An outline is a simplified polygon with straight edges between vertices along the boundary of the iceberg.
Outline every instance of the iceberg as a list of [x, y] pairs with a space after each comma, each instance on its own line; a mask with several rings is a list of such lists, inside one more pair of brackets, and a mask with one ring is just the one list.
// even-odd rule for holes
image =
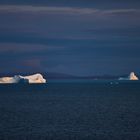
[[38, 73], [37, 74], [26, 76], [16, 75], [13, 77], [4, 77], [0, 78], [0, 83], [46, 83], [46, 79], [44, 79], [42, 75]]
[[131, 72], [128, 77], [121, 77], [117, 80], [139, 80], [137, 76], [136, 76], [134, 72]]

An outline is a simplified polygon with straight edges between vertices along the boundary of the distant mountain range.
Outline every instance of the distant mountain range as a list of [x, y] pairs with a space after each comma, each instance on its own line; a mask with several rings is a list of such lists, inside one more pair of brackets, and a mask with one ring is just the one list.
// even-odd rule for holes
[[[77, 76], [68, 74], [60, 73], [51, 73], [47, 72], [49, 73], [41, 73], [44, 77], [46, 79], [116, 79], [120, 76], [103, 75], [99, 76]], [[35, 73], [0, 73], [0, 77], [6, 77], [6, 76], [10, 77], [16, 75], [21, 75], [23, 76], [27, 75], [31, 75]]]
[[100, 75], [86, 76], [77, 76], [68, 74], [60, 73], [45, 73], [43, 74], [46, 79], [95, 79], [95, 80], [99, 79], [103, 80], [101, 79], [111, 79], [109, 80], [113, 79], [114, 80], [119, 78], [120, 77], [127, 77], [128, 75], [127, 74], [121, 75]]
[[[125, 77], [129, 76], [127, 74], [121, 75], [102, 75], [88, 76], [78, 76], [62, 73], [57, 73], [45, 72], [47, 73], [43, 72], [45, 73], [41, 73], [45, 79], [96, 79], [94, 80], [99, 79], [113, 79], [111, 80], [116, 79], [118, 79], [120, 77]], [[17, 75], [21, 75], [25, 76], [26, 75], [31, 75], [35, 73], [0, 73], [0, 77], [10, 76]], [[139, 78], [139, 75], [138, 76]]]

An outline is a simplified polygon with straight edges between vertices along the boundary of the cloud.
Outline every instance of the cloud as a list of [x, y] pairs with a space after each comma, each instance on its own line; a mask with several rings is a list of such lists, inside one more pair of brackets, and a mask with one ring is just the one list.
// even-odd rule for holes
[[35, 13], [37, 12], [49, 14], [73, 14], [71, 15], [76, 14], [76, 15], [83, 14], [94, 14], [99, 12], [99, 10], [98, 9], [86, 8], [81, 8], [65, 7], [57, 7], [41, 6], [36, 6], [20, 5], [3, 5], [1, 6], [0, 7], [0, 12], [4, 12], [8, 13], [8, 12], [12, 13], [25, 12]]
[[40, 13], [51, 14], [62, 14], [79, 15], [84, 15], [82, 14], [89, 15], [100, 15], [121, 14], [133, 13], [135, 14], [139, 13], [140, 15], [140, 10], [138, 9], [110, 9], [112, 10], [108, 9], [104, 9], [88, 8], [72, 7], [57, 7], [43, 6], [39, 6], [23, 5], [1, 5], [0, 8], [0, 12], [2, 12], [9, 13], [7, 12], [14, 13], [23, 12], [34, 13], [38, 13], [42, 12]]
[[[0, 37], [0, 42], [4, 42], [8, 40], [10, 42], [23, 43], [26, 39], [26, 43], [43, 44], [47, 44], [49, 38], [68, 39], [91, 39], [95, 40], [103, 37], [103, 39], [108, 38], [118, 38], [112, 35], [108, 37], [108, 31], [111, 28], [119, 30], [119, 32], [123, 32], [120, 29], [125, 28], [139, 27], [140, 23], [140, 10], [131, 8], [125, 9], [100, 9], [94, 8], [72, 7], [62, 7], [42, 6], [20, 5], [0, 5], [0, 31], [1, 29]], [[101, 30], [108, 29], [106, 31], [100, 34], [91, 34], [88, 32], [84, 32], [85, 29], [92, 29]]]
[[[45, 68], [51, 71], [66, 72], [74, 74], [93, 74], [98, 72], [103, 73], [103, 68], [106, 73], [110, 68], [110, 72], [122, 72], [122, 68], [129, 69], [129, 64], [130, 62], [132, 67], [136, 68], [140, 60], [139, 53], [140, 51], [139, 46], [140, 42], [139, 40], [140, 10], [132, 8], [123, 9], [106, 9], [94, 8], [72, 7], [37, 6], [21, 5], [0, 5], [0, 52], [0, 61], [3, 66], [0, 69], [0, 71], [31, 71], [38, 70], [43, 71]], [[6, 64], [3, 64], [3, 60]], [[112, 68], [109, 66], [112, 65]]]
[[45, 51], [47, 50], [47, 46], [46, 45], [42, 45], [30, 44], [22, 43], [24, 44], [16, 43], [0, 43], [0, 49], [1, 47], [0, 52], [1, 53], [3, 53], [8, 51], [9, 53], [9, 51], [12, 52], [23, 53], [27, 53], [32, 52], [30, 53], [34, 52]]

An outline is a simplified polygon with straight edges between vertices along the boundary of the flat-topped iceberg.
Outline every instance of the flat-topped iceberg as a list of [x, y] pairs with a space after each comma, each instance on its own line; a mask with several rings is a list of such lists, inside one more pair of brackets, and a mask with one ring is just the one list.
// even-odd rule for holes
[[0, 83], [46, 83], [46, 78], [45, 80], [41, 74], [33, 74], [35, 75], [24, 76], [18, 75], [13, 76], [15, 77], [4, 77], [0, 78]]
[[131, 72], [128, 77], [120, 77], [119, 80], [139, 80], [137, 76], [136, 76], [134, 72]]

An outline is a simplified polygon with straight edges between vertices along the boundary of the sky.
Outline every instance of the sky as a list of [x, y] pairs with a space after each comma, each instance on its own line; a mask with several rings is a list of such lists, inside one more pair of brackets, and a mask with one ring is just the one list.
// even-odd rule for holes
[[140, 74], [140, 5], [140, 1], [136, 0], [64, 0], [1, 0], [0, 5], [0, 73], [32, 73], [41, 72], [52, 73], [62, 73], [80, 76], [105, 75], [112, 75], [127, 74], [133, 71]]

